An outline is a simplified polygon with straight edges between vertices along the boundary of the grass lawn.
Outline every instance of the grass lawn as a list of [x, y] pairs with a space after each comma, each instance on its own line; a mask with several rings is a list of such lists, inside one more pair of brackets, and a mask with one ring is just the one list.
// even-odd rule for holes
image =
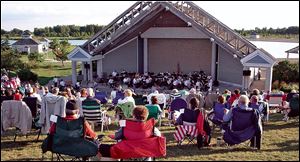
[[[224, 146], [222, 147], [216, 147], [216, 137], [221, 135], [217, 133], [214, 133], [212, 138], [211, 147], [203, 148], [200, 150], [194, 145], [188, 145], [184, 144], [181, 148], [177, 147], [173, 137], [174, 129], [173, 127], [166, 126], [162, 126], [160, 130], [167, 139], [167, 157], [155, 159], [159, 161], [173, 161], [184, 160], [188, 161], [207, 160], [209, 161], [216, 160], [237, 161], [236, 160], [242, 161], [279, 160], [288, 160], [299, 161], [299, 122], [294, 119], [291, 119], [287, 122], [282, 121], [282, 114], [271, 114], [269, 122], [265, 124], [264, 128], [262, 146], [261, 150], [254, 150], [249, 147], [242, 144], [228, 148]], [[5, 135], [1, 137], [1, 160], [41, 160], [42, 155], [41, 150], [41, 144], [46, 135], [41, 135], [39, 142], [34, 142], [37, 136], [37, 132], [34, 132], [27, 137], [23, 136], [18, 136], [15, 144], [13, 141], [13, 134], [14, 130], [12, 129], [5, 133]], [[112, 124], [109, 128], [110, 131], [105, 131], [104, 134], [107, 135], [112, 133], [118, 128]], [[50, 160], [51, 156], [51, 152], [47, 152], [44, 156], [45, 160]], [[103, 143], [112, 143], [115, 142], [107, 137], [106, 136]], [[100, 128], [96, 127], [97, 134], [100, 134]], [[163, 123], [168, 121], [164, 118]]]
[[[38, 63], [36, 68], [32, 68], [32, 71], [38, 75], [38, 81], [41, 85], [45, 85], [46, 84], [55, 77], [55, 76], [60, 77], [68, 76], [72, 74], [72, 67], [71, 62], [68, 62], [64, 61], [64, 66], [61, 65], [63, 64], [59, 61], [60, 62], [47, 61], [45, 60], [44, 62], [40, 63]], [[54, 57], [54, 56], [50, 51], [47, 56], [47, 54], [45, 54], [47, 59], [53, 59]], [[21, 60], [24, 62], [28, 62], [28, 60], [27, 55], [22, 55]], [[77, 64], [77, 70], [79, 70], [80, 66], [81, 65]]]

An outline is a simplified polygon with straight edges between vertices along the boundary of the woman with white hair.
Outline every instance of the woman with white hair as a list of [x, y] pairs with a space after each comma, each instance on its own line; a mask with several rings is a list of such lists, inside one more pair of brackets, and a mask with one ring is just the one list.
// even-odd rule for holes
[[236, 107], [229, 109], [231, 110], [223, 109], [227, 112], [225, 112], [223, 117], [223, 121], [226, 122], [230, 121], [232, 117], [232, 109], [239, 108], [245, 110], [249, 109], [248, 105], [249, 105], [250, 100], [249, 100], [248, 96], [244, 95], [241, 95], [238, 100], [238, 105]]
[[135, 108], [136, 104], [135, 106], [135, 101], [133, 97], [132, 96], [133, 92], [129, 89], [126, 89], [124, 92], [124, 94], [125, 98], [123, 100], [121, 99], [118, 100], [118, 104], [123, 104], [128, 102], [132, 102]]

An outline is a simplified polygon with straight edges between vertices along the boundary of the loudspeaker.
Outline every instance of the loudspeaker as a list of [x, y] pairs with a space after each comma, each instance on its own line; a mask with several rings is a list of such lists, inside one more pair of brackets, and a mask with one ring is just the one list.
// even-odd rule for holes
[[251, 70], [243, 70], [243, 76], [250, 76], [251, 74]]

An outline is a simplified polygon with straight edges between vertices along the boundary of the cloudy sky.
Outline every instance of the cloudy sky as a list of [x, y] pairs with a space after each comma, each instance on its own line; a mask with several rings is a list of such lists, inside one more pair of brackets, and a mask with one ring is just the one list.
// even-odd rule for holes
[[[23, 30], [28, 29], [32, 31], [34, 27], [42, 27], [58, 25], [68, 25], [72, 24], [79, 25], [93, 24], [106, 25], [134, 3], [134, 1], [100, 1], [76, 1], [72, 2], [68, 1], [58, 1], [54, 2], [48, 1], [1, 1], [1, 29], [10, 30], [14, 28], [18, 28]], [[273, 27], [271, 28], [294, 26], [299, 26], [299, 1], [278, 1], [274, 2], [266, 1], [252, 1], [241, 2], [229, 1], [225, 2], [221, 1], [197, 1], [195, 3], [228, 26], [234, 29], [253, 29], [256, 27]]]

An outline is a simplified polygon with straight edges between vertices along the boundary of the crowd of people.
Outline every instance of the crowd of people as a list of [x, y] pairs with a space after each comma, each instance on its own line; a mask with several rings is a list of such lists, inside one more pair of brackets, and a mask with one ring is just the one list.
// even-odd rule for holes
[[[163, 94], [169, 96], [164, 99], [158, 98], [158, 94], [162, 94], [156, 89], [150, 94], [147, 97], [148, 104], [159, 107], [159, 115], [164, 116], [165, 110], [170, 111], [170, 104], [177, 98], [183, 98], [188, 104], [185, 111], [180, 114], [178, 118], [175, 119], [173, 124], [177, 125], [181, 125], [185, 122], [194, 123], [198, 121], [199, 112], [205, 112], [209, 114], [208, 110], [216, 111], [216, 107], [220, 109], [223, 114], [219, 115], [219, 119], [226, 122], [231, 120], [232, 116], [232, 111], [236, 108], [244, 110], [250, 108], [257, 109], [264, 116], [266, 112], [265, 107], [270, 95], [269, 93], [263, 93], [256, 89], [249, 93], [245, 91], [241, 92], [238, 88], [232, 92], [227, 89], [222, 92], [217, 91], [208, 93], [210, 77], [206, 75], [203, 71], [190, 73], [189, 75], [162, 73], [157, 74], [151, 73], [147, 73], [140, 75], [135, 73], [131, 74], [124, 71], [119, 74], [115, 71], [108, 77], [108, 84], [114, 88], [110, 97], [112, 100], [116, 97], [116, 93], [120, 92], [124, 94], [124, 98], [118, 100], [117, 104], [123, 104], [128, 102], [132, 102], [134, 108], [132, 116], [134, 121], [145, 122], [149, 114], [148, 109], [144, 106], [136, 105], [133, 95], [136, 95], [131, 88], [123, 90], [120, 85], [125, 84], [129, 87], [138, 88], [150, 88], [154, 86], [165, 87], [173, 91], [169, 94]], [[74, 87], [63, 84], [58, 84], [58, 79], [56, 84], [49, 87], [45, 86], [41, 86], [37, 83], [31, 84], [28, 82], [22, 82], [17, 76], [10, 78], [5, 72], [1, 77], [1, 104], [3, 100], [21, 100], [25, 97], [36, 97], [39, 106], [47, 96], [56, 95], [64, 96], [66, 101], [66, 113], [65, 120], [75, 120], [80, 116], [84, 116], [82, 108], [82, 103], [93, 102], [100, 104], [102, 102], [95, 98], [95, 94], [93, 88], [86, 88]], [[100, 144], [98, 157], [105, 156], [110, 156], [110, 149], [113, 145]], [[287, 106], [290, 99], [295, 95], [299, 96], [299, 92], [293, 90], [290, 94], [283, 95], [285, 108], [288, 112], [289, 107]], [[92, 138], [96, 139], [96, 134], [89, 124], [85, 123], [87, 129], [85, 133]], [[111, 138], [118, 140], [124, 138], [124, 133], [121, 128]], [[207, 97], [213, 93], [216, 95], [211, 106], [207, 110]], [[49, 130], [50, 134], [55, 134], [55, 124], [53, 124]], [[182, 89], [189, 89], [188, 93], [184, 94], [178, 92]], [[160, 131], [156, 128], [153, 135], [160, 136]], [[163, 100], [165, 103], [163, 107], [160, 101]], [[200, 90], [206, 93], [200, 93], [196, 89]]]
[[128, 87], [139, 88], [147, 89], [153, 87], [161, 87], [165, 89], [171, 90], [175, 88], [180, 90], [185, 88], [189, 89], [193, 87], [195, 87], [200, 90], [203, 91], [207, 91], [209, 88], [209, 84], [211, 77], [207, 75], [204, 71], [198, 71], [192, 72], [188, 74], [181, 74], [165, 72], [166, 73], [158, 73], [156, 74], [151, 72], [147, 72], [143, 74], [135, 73], [129, 73], [124, 70], [122, 72], [118, 73], [117, 71], [113, 71], [106, 79], [103, 78], [98, 81], [101, 83], [106, 83], [112, 88], [117, 86], [123, 84], [127, 85]]

